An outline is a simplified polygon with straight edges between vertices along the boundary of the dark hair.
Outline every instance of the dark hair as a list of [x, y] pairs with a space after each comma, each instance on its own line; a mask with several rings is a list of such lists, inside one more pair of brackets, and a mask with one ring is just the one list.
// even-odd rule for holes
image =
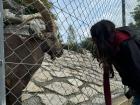
[[111, 46], [111, 41], [114, 39], [115, 35], [114, 36], [115, 31], [115, 27], [114, 23], [110, 22], [112, 21], [106, 20], [102, 20], [98, 22], [92, 26], [90, 31], [91, 33], [92, 38], [97, 40], [95, 41], [97, 42], [95, 42], [97, 46], [98, 54], [97, 59], [100, 60], [108, 59], [112, 56], [113, 52], [113, 46]]

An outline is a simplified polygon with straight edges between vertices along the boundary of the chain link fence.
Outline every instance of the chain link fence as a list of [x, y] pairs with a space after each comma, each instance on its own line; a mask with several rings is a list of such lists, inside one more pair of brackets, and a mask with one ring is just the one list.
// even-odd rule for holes
[[[122, 0], [48, 0], [1, 0], [0, 6], [3, 10], [1, 8], [1, 19], [4, 18], [1, 21], [0, 31], [1, 33], [0, 38], [0, 49], [4, 49], [5, 53], [5, 63], [0, 65], [0, 71], [1, 75], [0, 79], [3, 83], [0, 83], [1, 88], [0, 91], [0, 102], [5, 105], [4, 100], [4, 92], [6, 95], [6, 104], [9, 105], [77, 105], [104, 105], [104, 99], [102, 83], [102, 71], [98, 63], [94, 57], [94, 49], [93, 49], [89, 31], [91, 26], [98, 21], [102, 19], [107, 19], [113, 21], [117, 27], [122, 26]], [[119, 77], [115, 71], [115, 77], [111, 81], [111, 90], [113, 98], [117, 97], [123, 94], [124, 90]], [[128, 25], [134, 21], [131, 14], [136, 6], [137, 0], [125, 1], [126, 21], [126, 25]], [[0, 55], [0, 60], [3, 60], [3, 50], [1, 50]], [[5, 87], [4, 84], [4, 74], [5, 76]], [[6, 94], [4, 91], [6, 87]]]

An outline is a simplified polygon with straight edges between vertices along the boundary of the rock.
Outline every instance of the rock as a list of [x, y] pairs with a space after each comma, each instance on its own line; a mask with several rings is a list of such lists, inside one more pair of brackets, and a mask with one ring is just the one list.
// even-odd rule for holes
[[[32, 96], [31, 98], [27, 99], [22, 102], [22, 105], [44, 105], [42, 102], [41, 98], [37, 96]], [[47, 104], [46, 103], [46, 105], [47, 105]]]
[[38, 94], [38, 95], [41, 99], [42, 103], [44, 103], [44, 105], [63, 105], [63, 103], [65, 103], [67, 101], [66, 98], [63, 97], [58, 95], [52, 94]]
[[83, 94], [78, 94], [80, 95], [75, 95], [74, 97], [70, 98], [70, 101], [76, 104], [83, 102], [88, 100], [88, 97], [87, 96]]
[[34, 95], [27, 93], [25, 93], [23, 92], [21, 100], [24, 101], [32, 97]]
[[103, 95], [101, 95], [99, 96], [93, 97], [92, 101], [92, 105], [105, 105], [103, 103], [105, 102], [104, 99]]
[[42, 65], [41, 66], [45, 68], [46, 67], [48, 67], [50, 69], [51, 66], [53, 66], [53, 64], [46, 61], [42, 62]]
[[36, 85], [34, 85], [36, 84], [30, 81], [27, 86], [23, 91], [30, 92], [43, 92], [45, 90], [43, 88], [39, 87]]
[[49, 85], [45, 86], [45, 88], [47, 88], [53, 91], [62, 95], [69, 95], [79, 91], [79, 89], [75, 86], [73, 86], [67, 83], [61, 82], [55, 82]]
[[70, 71], [64, 71], [60, 70], [62, 71], [50, 71], [51, 75], [58, 77], [64, 77], [73, 76], [68, 72]]
[[78, 79], [68, 79], [69, 82], [75, 86], [79, 87], [80, 86], [84, 83]]
[[40, 68], [34, 75], [32, 78], [33, 81], [42, 82], [42, 83], [50, 80], [53, 79], [49, 72], [47, 71], [45, 71]]
[[63, 104], [64, 105], [76, 105], [74, 103], [68, 100], [68, 101]]
[[98, 94], [97, 91], [90, 87], [86, 87], [82, 88], [83, 95], [84, 94], [89, 97], [91, 97], [96, 94]]
[[102, 81], [93, 77], [91, 77], [91, 76], [86, 74], [83, 72], [84, 73], [79, 73], [75, 74], [75, 77], [79, 79], [80, 80], [87, 82], [89, 82], [101, 85], [102, 83]]
[[[22, 105], [75, 105], [103, 105], [104, 101], [103, 90], [103, 70], [101, 70], [97, 61], [92, 59], [92, 55], [90, 54], [86, 54], [85, 52], [85, 55], [76, 53], [76, 52], [64, 50], [64, 55], [63, 53], [62, 57], [58, 58], [54, 61], [53, 62], [47, 54], [45, 56], [44, 62], [43, 62], [41, 67], [34, 75], [31, 82], [28, 85], [26, 89], [23, 93], [22, 99], [24, 104]], [[115, 71], [115, 75], [116, 75], [114, 79], [110, 79], [110, 84], [113, 98], [120, 95], [120, 93], [123, 93], [122, 83], [120, 82], [121, 80], [117, 73]]]

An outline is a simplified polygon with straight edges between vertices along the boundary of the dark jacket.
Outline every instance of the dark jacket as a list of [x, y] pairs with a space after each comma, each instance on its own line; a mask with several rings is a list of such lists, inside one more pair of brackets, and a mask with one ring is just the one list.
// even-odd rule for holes
[[[120, 75], [122, 79], [122, 83], [125, 85], [129, 86], [130, 87], [136, 91], [136, 93], [140, 94], [140, 41], [137, 41], [133, 38], [131, 37], [127, 40], [126, 40], [119, 44], [119, 49], [118, 49], [116, 54], [114, 56], [112, 60], [113, 62], [113, 64]], [[126, 30], [129, 34], [131, 34], [133, 33], [130, 33]], [[121, 31], [120, 29], [119, 31]]]

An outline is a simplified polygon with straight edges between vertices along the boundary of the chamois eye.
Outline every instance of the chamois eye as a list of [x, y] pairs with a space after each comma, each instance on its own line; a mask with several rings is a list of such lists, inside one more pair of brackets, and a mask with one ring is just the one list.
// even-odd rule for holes
[[57, 40], [53, 37], [48, 38], [49, 40], [53, 41]]

